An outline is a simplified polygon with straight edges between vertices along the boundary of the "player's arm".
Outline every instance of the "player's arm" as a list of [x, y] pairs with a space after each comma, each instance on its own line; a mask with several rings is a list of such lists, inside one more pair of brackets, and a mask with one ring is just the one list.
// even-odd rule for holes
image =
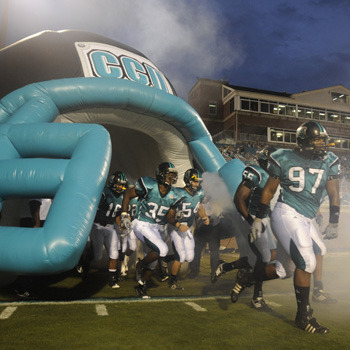
[[210, 221], [210, 220], [207, 214], [206, 213], [204, 206], [201, 204], [203, 203], [199, 203], [198, 211], [198, 215], [199, 215], [202, 221], [205, 225], [209, 225]]
[[252, 225], [250, 236], [250, 242], [252, 243], [256, 240], [260, 238], [263, 231], [264, 230], [262, 220], [264, 218], [267, 211], [270, 203], [279, 185], [280, 181], [278, 178], [272, 177], [270, 175], [265, 185], [261, 195], [260, 202], [258, 206], [258, 211], [255, 219]]
[[182, 232], [186, 232], [189, 228], [186, 224], [187, 223], [182, 223], [176, 220], [176, 210], [174, 207], [170, 209], [166, 215], [167, 221], [174, 226], [179, 230]]
[[252, 216], [249, 213], [246, 205], [246, 201], [248, 197], [249, 197], [254, 186], [252, 182], [248, 180], [243, 180], [240, 184], [237, 189], [234, 198], [234, 203], [238, 211], [247, 221], [251, 226], [253, 222], [253, 220]]
[[135, 187], [132, 187], [126, 191], [123, 196], [122, 206], [121, 211], [122, 213], [126, 213], [127, 215], [130, 200], [133, 198], [137, 197], [137, 196], [136, 192]]
[[266, 183], [262, 192], [258, 209], [257, 218], [261, 218], [262, 219], [265, 215], [269, 205], [276, 192], [280, 182], [279, 178], [274, 178], [276, 177], [269, 176], [269, 177]]
[[116, 222], [118, 226], [122, 229], [130, 229], [131, 225], [131, 221], [128, 213], [129, 203], [131, 199], [137, 197], [135, 187], [132, 187], [126, 191], [123, 196], [121, 211], [120, 216], [120, 220], [118, 213], [116, 217]]
[[329, 197], [329, 205], [330, 212], [329, 219], [329, 223], [323, 233], [325, 235], [324, 239], [330, 239], [337, 238], [338, 234], [338, 226], [340, 211], [340, 203], [339, 184], [339, 180], [336, 176], [336, 178], [332, 178], [327, 181], [326, 186], [327, 193]]

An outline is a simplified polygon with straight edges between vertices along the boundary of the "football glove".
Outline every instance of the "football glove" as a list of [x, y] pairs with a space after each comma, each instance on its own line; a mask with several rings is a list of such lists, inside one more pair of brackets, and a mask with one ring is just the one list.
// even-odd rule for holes
[[184, 212], [181, 210], [177, 210], [175, 214], [175, 220], [176, 222], [180, 222], [183, 218], [184, 216]]
[[265, 226], [260, 218], [255, 218], [252, 225], [250, 235], [250, 243], [252, 243], [261, 237], [261, 236], [265, 229]]
[[315, 220], [319, 227], [321, 228], [323, 224], [323, 215], [321, 213], [317, 213], [316, 218], [315, 216]]
[[121, 228], [123, 229], [130, 230], [131, 228], [131, 221], [129, 217], [128, 213], [123, 212], [122, 214], [121, 212]]
[[338, 223], [329, 223], [326, 228], [322, 234], [324, 235], [324, 239], [333, 239], [338, 237]]

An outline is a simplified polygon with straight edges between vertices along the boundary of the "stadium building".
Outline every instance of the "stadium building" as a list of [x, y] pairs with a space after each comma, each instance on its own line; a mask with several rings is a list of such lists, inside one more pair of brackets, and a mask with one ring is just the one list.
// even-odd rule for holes
[[349, 100], [350, 90], [344, 86], [340, 85], [292, 94], [258, 89], [233, 85], [226, 81], [222, 81], [206, 79], [199, 79], [189, 92], [188, 97], [188, 102], [201, 116], [215, 142], [226, 143], [253, 143], [273, 145], [278, 148], [293, 148], [296, 143], [296, 129], [302, 123], [311, 120], [316, 120], [322, 123], [330, 136], [332, 145], [330, 150], [342, 157], [347, 156], [350, 149], [350, 109]]

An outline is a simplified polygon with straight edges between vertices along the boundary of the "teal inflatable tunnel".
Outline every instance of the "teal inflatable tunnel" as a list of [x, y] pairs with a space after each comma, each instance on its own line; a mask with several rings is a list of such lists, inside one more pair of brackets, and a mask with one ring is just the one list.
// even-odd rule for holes
[[[232, 196], [239, 183], [244, 165], [238, 160], [226, 162], [212, 141], [211, 137], [197, 112], [184, 101], [177, 96], [169, 81], [147, 58], [134, 50], [105, 38], [88, 33], [66, 31], [52, 34], [69, 38], [64, 43], [74, 48], [74, 56], [80, 63], [80, 76], [49, 76], [49, 80], [24, 79], [25, 85], [20, 87], [17, 79], [9, 92], [5, 89], [1, 92], [6, 95], [0, 100], [0, 210], [8, 201], [26, 198], [55, 198], [43, 228], [22, 228], [10, 223], [0, 227], [0, 271], [21, 274], [47, 274], [63, 272], [74, 267], [78, 261], [87, 241], [105, 181], [110, 171], [123, 170], [133, 179], [143, 176], [154, 176], [156, 165], [165, 160], [173, 162], [181, 174], [190, 167], [196, 166], [207, 172], [217, 172], [222, 178]], [[4, 55], [13, 54], [13, 46], [0, 51], [0, 65], [10, 65], [10, 71], [15, 69]], [[41, 71], [33, 76], [43, 77]], [[55, 71], [55, 67], [50, 67], [49, 72]], [[47, 32], [34, 38], [38, 39]], [[28, 45], [33, 49], [36, 45]]]

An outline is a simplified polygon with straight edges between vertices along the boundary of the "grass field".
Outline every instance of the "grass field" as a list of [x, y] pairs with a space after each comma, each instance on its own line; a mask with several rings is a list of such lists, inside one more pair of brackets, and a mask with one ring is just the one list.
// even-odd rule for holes
[[[133, 271], [130, 272], [130, 278], [120, 283], [121, 289], [113, 290], [106, 286], [107, 274], [97, 270], [91, 271], [88, 280], [84, 282], [72, 271], [65, 274], [38, 279], [34, 291], [38, 299], [30, 301], [20, 301], [14, 294], [10, 286], [0, 288], [0, 349], [146, 349], [175, 349], [179, 350], [194, 349], [335, 349], [349, 349], [350, 303], [348, 296], [350, 285], [350, 277], [347, 267], [350, 263], [350, 252], [329, 252], [324, 261], [324, 282], [327, 290], [338, 299], [338, 303], [333, 305], [312, 304], [314, 314], [320, 322], [331, 329], [331, 333], [326, 335], [309, 334], [298, 329], [293, 325], [296, 309], [292, 280], [266, 282], [264, 286], [265, 298], [274, 311], [270, 313], [262, 313], [250, 308], [251, 288], [245, 290], [236, 304], [232, 303], [229, 297], [235, 276], [234, 272], [227, 273], [214, 285], [210, 283], [208, 253], [203, 256], [201, 266], [201, 274], [197, 280], [180, 279], [185, 291], [171, 291], [166, 284], [154, 280], [154, 287], [149, 290], [150, 300], [136, 299], [133, 288], [135, 284]], [[227, 261], [235, 260], [239, 255], [226, 253], [221, 256]]]

